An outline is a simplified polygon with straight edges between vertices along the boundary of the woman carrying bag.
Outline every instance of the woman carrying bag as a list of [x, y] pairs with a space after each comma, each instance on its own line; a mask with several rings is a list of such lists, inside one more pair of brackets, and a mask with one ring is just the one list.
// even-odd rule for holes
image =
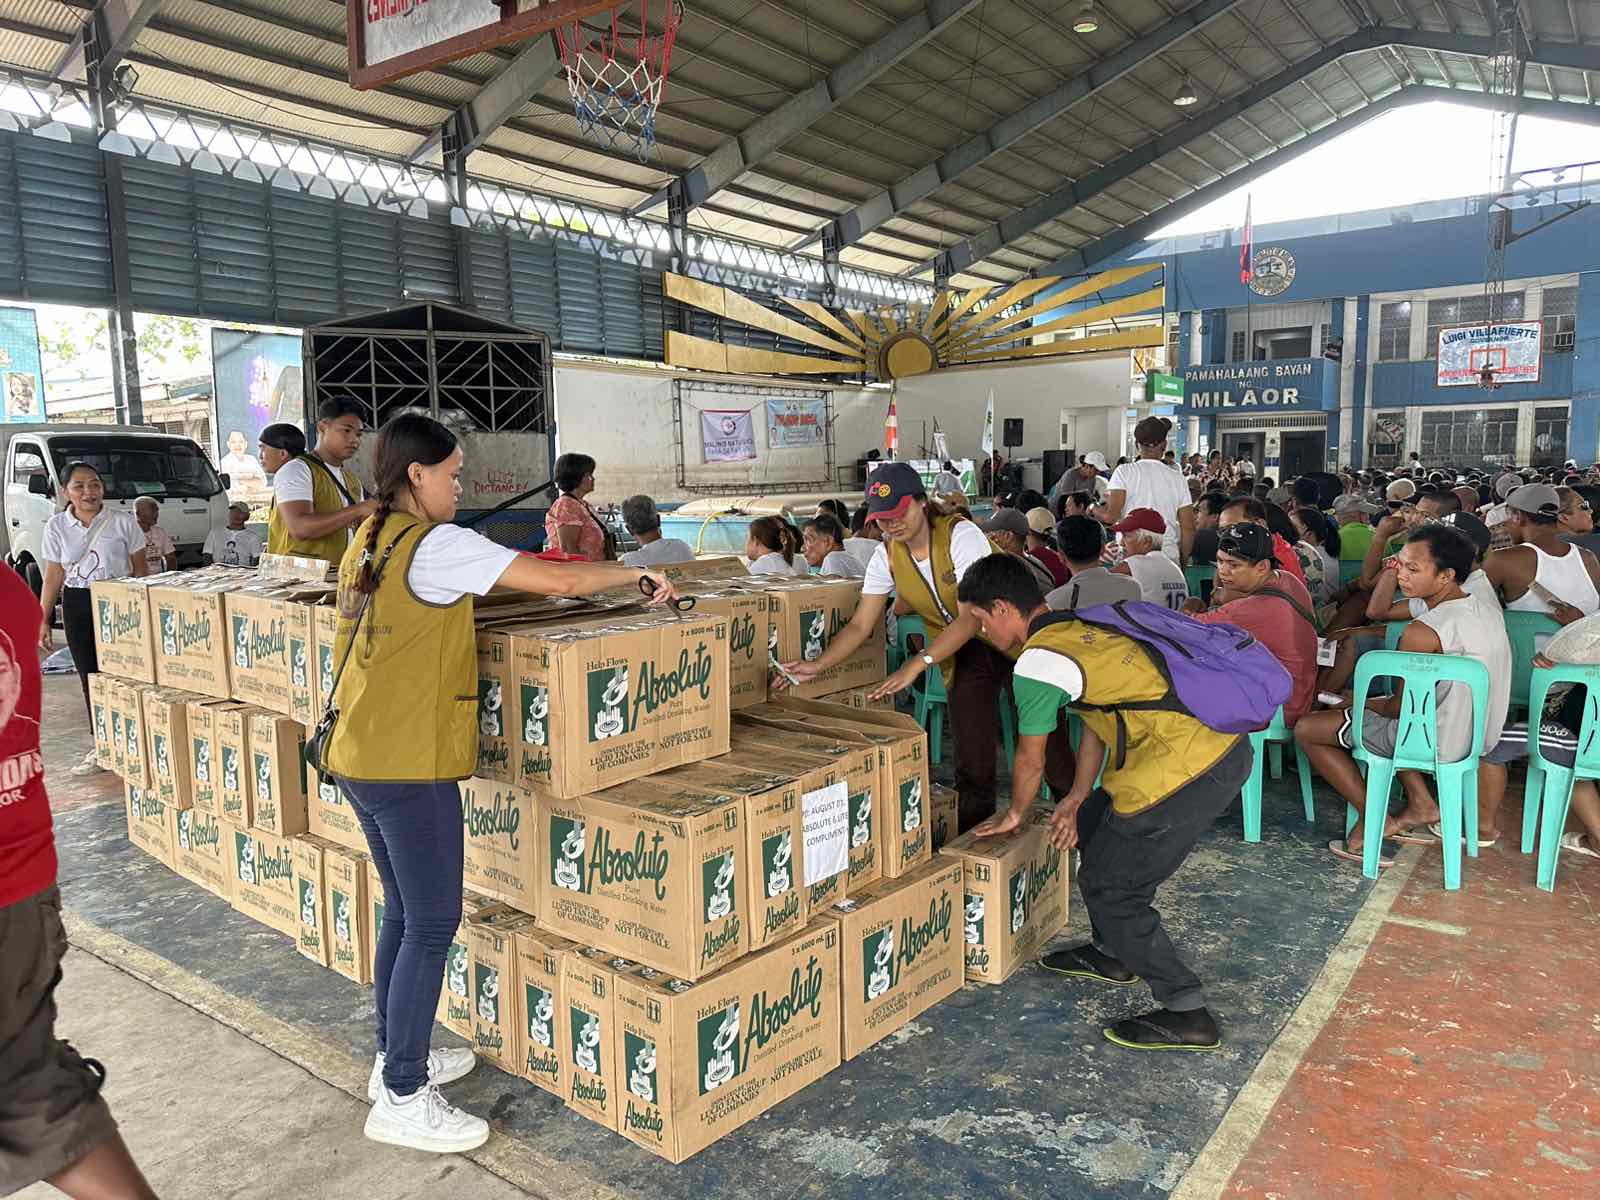
[[477, 672], [472, 600], [497, 586], [535, 594], [571, 596], [647, 582], [654, 604], [676, 599], [671, 586], [659, 575], [617, 565], [552, 564], [509, 550], [451, 522], [461, 494], [462, 452], [447, 427], [422, 415], [399, 415], [378, 434], [374, 463], [378, 511], [360, 526], [340, 566], [337, 668], [332, 704], [307, 747], [307, 758], [341, 783], [363, 828], [388, 904], [376, 956], [377, 1057], [368, 1087], [374, 1106], [364, 1130], [375, 1141], [444, 1154], [479, 1147], [488, 1137], [487, 1123], [448, 1104], [437, 1088], [468, 1073], [476, 1063], [471, 1049], [428, 1047], [448, 949], [462, 916], [463, 839], [458, 782], [474, 774], [478, 743]]
[[615, 539], [608, 527], [601, 522], [585, 498], [595, 490], [596, 462], [591, 456], [577, 453], [566, 453], [557, 458], [552, 476], [560, 494], [546, 515], [546, 549], [578, 555], [591, 562], [617, 559]]
[[[997, 754], [1000, 745], [999, 702], [1012, 677], [1013, 661], [981, 639], [978, 618], [960, 611], [956, 589], [969, 567], [995, 551], [978, 525], [928, 496], [920, 475], [907, 463], [889, 463], [872, 472], [866, 493], [867, 521], [878, 524], [884, 538], [867, 568], [861, 597], [852, 620], [817, 661], [785, 664], [786, 673], [803, 683], [848, 658], [882, 627], [887, 607], [893, 599], [923, 619], [932, 641], [873, 692], [873, 699], [891, 696], [911, 686], [931, 667], [942, 671], [948, 694], [948, 722], [955, 748], [959, 831], [964, 832], [996, 814]], [[1045, 777], [1058, 794], [1066, 794], [1074, 780], [1074, 761], [1064, 726], [1046, 741]]]

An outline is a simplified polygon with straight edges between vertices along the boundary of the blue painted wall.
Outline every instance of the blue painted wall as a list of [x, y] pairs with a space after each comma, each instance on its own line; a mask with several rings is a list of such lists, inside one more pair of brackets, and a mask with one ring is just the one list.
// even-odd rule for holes
[[1373, 392], [1368, 404], [1378, 409], [1423, 405], [1456, 404], [1510, 404], [1535, 400], [1565, 400], [1573, 392], [1574, 354], [1543, 354], [1540, 381], [1535, 383], [1508, 384], [1489, 394], [1475, 387], [1437, 387], [1435, 361], [1376, 363], [1373, 368]]

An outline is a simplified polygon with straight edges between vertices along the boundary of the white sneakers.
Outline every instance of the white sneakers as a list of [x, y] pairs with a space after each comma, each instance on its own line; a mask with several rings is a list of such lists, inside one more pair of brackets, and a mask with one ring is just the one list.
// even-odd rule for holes
[[91, 749], [80, 763], [69, 771], [72, 776], [86, 776], [96, 773], [101, 770], [96, 760], [96, 750]]
[[430, 1083], [408, 1097], [397, 1097], [383, 1086], [365, 1124], [365, 1137], [381, 1143], [435, 1153], [461, 1153], [477, 1148], [487, 1141], [490, 1131], [486, 1121], [457, 1109], [446, 1101], [438, 1087]]
[[466, 1047], [431, 1048], [428, 1057], [428, 1083], [409, 1097], [397, 1097], [381, 1083], [385, 1056], [377, 1054], [369, 1081], [368, 1095], [374, 1106], [365, 1124], [365, 1136], [377, 1142], [436, 1153], [460, 1153], [482, 1146], [490, 1134], [487, 1122], [450, 1105], [439, 1090], [439, 1086], [458, 1080], [472, 1071], [477, 1063], [474, 1052]]

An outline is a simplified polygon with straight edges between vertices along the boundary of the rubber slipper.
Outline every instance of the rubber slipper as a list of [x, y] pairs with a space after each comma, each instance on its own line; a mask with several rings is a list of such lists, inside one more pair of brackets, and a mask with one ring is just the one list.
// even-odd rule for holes
[[[1363, 850], [1351, 850], [1344, 839], [1329, 840], [1328, 848], [1335, 856], [1348, 861], [1364, 865], [1364, 857]], [[1386, 854], [1381, 844], [1378, 864], [1381, 869], [1392, 866], [1395, 860], [1393, 854]]]
[[[1441, 822], [1436, 821], [1427, 826], [1428, 831], [1433, 835], [1437, 842], [1441, 843], [1444, 839]], [[1479, 839], [1478, 844], [1479, 849], [1494, 847], [1498, 841], [1498, 836], [1488, 839]], [[1466, 836], [1463, 832], [1462, 837], [1463, 845], [1467, 841]]]
[[[1041, 958], [1040, 963], [1046, 970], [1067, 976], [1086, 978], [1116, 986], [1127, 987], [1139, 983], [1138, 977], [1131, 975], [1126, 979], [1116, 978], [1101, 971], [1098, 963], [1083, 952], [1094, 950], [1089, 946], [1081, 946], [1051, 953]], [[1099, 957], [1098, 951], [1094, 956]]]
[[1587, 845], [1583, 839], [1583, 835], [1577, 832], [1569, 832], [1561, 834], [1560, 845], [1562, 849], [1572, 851], [1581, 855], [1600, 858], [1600, 852]]
[[1209, 1052], [1219, 1050], [1222, 1045], [1220, 1032], [1213, 1041], [1202, 1043], [1173, 1040], [1171, 1031], [1148, 1017], [1140, 1016], [1126, 1019], [1111, 1027], [1105, 1027], [1102, 1031], [1107, 1040], [1123, 1048], [1138, 1050]]
[[1437, 846], [1441, 844], [1441, 839], [1432, 833], [1428, 826], [1413, 826], [1401, 831], [1390, 834], [1387, 839], [1406, 845]]

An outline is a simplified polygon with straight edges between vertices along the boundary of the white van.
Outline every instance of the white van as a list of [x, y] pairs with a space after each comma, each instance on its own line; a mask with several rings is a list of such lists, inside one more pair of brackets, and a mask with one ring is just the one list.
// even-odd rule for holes
[[65, 504], [61, 492], [61, 472], [74, 461], [85, 461], [97, 469], [105, 482], [107, 506], [133, 512], [135, 499], [146, 494], [161, 502], [159, 524], [176, 543], [178, 566], [199, 566], [204, 542], [211, 529], [226, 527], [228, 498], [223, 482], [196, 441], [142, 426], [0, 423], [0, 453], [5, 471], [0, 516], [0, 553], [29, 583], [37, 595], [42, 583], [42, 546], [45, 523]]

